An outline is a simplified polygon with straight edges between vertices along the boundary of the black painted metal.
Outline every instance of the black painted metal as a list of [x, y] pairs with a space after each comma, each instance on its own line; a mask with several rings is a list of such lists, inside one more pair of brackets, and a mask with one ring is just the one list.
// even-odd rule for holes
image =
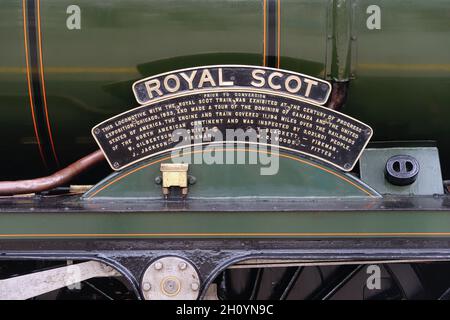
[[108, 214], [115, 212], [159, 212], [169, 210], [176, 212], [182, 211], [189, 212], [209, 212], [213, 206], [216, 212], [255, 212], [272, 211], [275, 206], [278, 212], [325, 211], [341, 212], [366, 211], [400, 211], [404, 210], [413, 211], [450, 211], [450, 197], [445, 196], [423, 197], [416, 197], [394, 196], [380, 198], [344, 199], [311, 199], [285, 199], [281, 200], [265, 199], [243, 199], [227, 198], [229, 199], [171, 201], [159, 200], [132, 200], [126, 199], [102, 201], [79, 201], [79, 195], [63, 197], [43, 197], [39, 196], [22, 198], [10, 197], [0, 198], [0, 213], [21, 213], [34, 214], [38, 212], [53, 213], [60, 215], [88, 212], [94, 212]]
[[267, 37], [266, 35], [267, 49], [266, 61], [268, 67], [277, 67], [278, 53], [278, 48], [277, 44], [278, 40], [278, 19], [277, 14], [279, 10], [277, 0], [267, 0]]
[[416, 273], [412, 266], [404, 265], [389, 265], [384, 266], [391, 277], [395, 282], [397, 286], [401, 291], [402, 297], [406, 299], [410, 299], [425, 298], [420, 294], [423, 294], [424, 290]]
[[39, 61], [40, 54], [39, 49], [38, 26], [37, 28], [39, 11], [38, 13], [37, 7], [39, 4], [34, 0], [26, 0], [26, 6], [27, 30], [28, 50], [30, 69], [31, 90], [30, 94], [32, 97], [32, 107], [34, 111], [34, 119], [39, 141], [39, 147], [41, 148], [43, 160], [48, 169], [51, 171], [55, 170], [58, 166], [58, 161], [52, 148], [51, 131], [50, 133], [46, 114], [47, 112], [43, 94], [43, 84], [41, 80], [40, 74], [42, 66]]
[[52, 241], [46, 240], [20, 241], [8, 240], [1, 243], [1, 248], [8, 248], [8, 252], [3, 250], [0, 259], [31, 260], [98, 260], [110, 265], [123, 274], [134, 292], [140, 297], [139, 283], [143, 273], [148, 265], [154, 260], [163, 256], [172, 255], [185, 258], [196, 266], [200, 275], [202, 293], [201, 297], [205, 294], [205, 290], [218, 275], [229, 266], [248, 259], [299, 259], [312, 262], [317, 261], [374, 261], [397, 260], [450, 261], [450, 239], [422, 239], [410, 240], [392, 239], [324, 240], [319, 241], [309, 240], [236, 240], [225, 241], [221, 240], [170, 240], [165, 240], [64, 240]]
[[385, 168], [385, 176], [388, 181], [392, 184], [400, 186], [404, 186], [412, 184], [416, 180], [420, 170], [420, 166], [418, 161], [414, 157], [407, 155], [397, 155], [388, 159]]
[[318, 288], [317, 291], [312, 294], [307, 300], [326, 300], [330, 298], [341, 288], [361, 269], [362, 265], [358, 265], [356, 266], [344, 266], [340, 267], [334, 275], [332, 281], [327, 283], [323, 286]]
[[286, 277], [289, 280], [286, 284], [286, 281], [280, 285], [283, 289], [280, 296], [274, 289], [274, 295], [271, 296], [271, 299], [280, 300], [285, 300], [288, 296], [299, 277], [304, 269], [304, 267], [298, 267], [294, 268], [289, 268], [286, 271], [287, 274]]

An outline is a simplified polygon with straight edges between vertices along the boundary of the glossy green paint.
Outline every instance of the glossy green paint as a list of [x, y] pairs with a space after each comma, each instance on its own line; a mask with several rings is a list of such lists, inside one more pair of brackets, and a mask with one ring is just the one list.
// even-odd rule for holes
[[[382, 194], [424, 196], [443, 195], [444, 191], [438, 151], [436, 147], [419, 147], [373, 148], [369, 147], [364, 150], [360, 160], [360, 172], [361, 180], [371, 186]], [[390, 183], [385, 177], [385, 169], [388, 159], [397, 155], [408, 155], [414, 157], [419, 163], [420, 169], [416, 180], [411, 185], [401, 186], [397, 186]]]
[[0, 180], [11, 179], [21, 176], [35, 177], [45, 172], [40, 158], [31, 115], [27, 81], [22, 9], [22, 2], [15, 0], [2, 1], [0, 13], [0, 126], [0, 152], [2, 156], [0, 160]]
[[133, 212], [121, 213], [117, 212], [103, 213], [17, 213], [0, 215], [0, 239], [82, 238], [248, 238], [341, 238], [422, 237], [450, 237], [450, 216], [444, 211], [419, 211], [377, 212], [368, 210], [363, 212], [358, 211], [350, 212], [190, 212]]
[[[378, 193], [357, 179], [350, 175], [292, 154], [278, 153], [268, 155], [264, 153], [235, 151], [231, 149], [222, 152], [222, 148], [216, 148], [214, 154], [212, 147], [208, 152], [191, 154], [192, 148], [184, 159], [190, 162], [188, 174], [195, 178], [196, 183], [189, 186], [188, 198], [227, 198], [231, 199], [251, 197], [256, 198], [302, 198], [379, 197]], [[160, 163], [182, 162], [180, 157], [174, 156], [170, 159], [170, 152], [161, 156], [146, 160], [119, 172], [113, 173], [95, 186], [84, 195], [85, 200], [103, 198], [151, 198], [162, 199], [161, 185], [155, 183], [155, 179], [161, 176]], [[205, 163], [214, 159], [217, 163], [209, 164]], [[229, 163], [226, 159], [233, 159], [234, 164]]]
[[[411, 0], [407, 1], [373, 0], [356, 1], [357, 5], [355, 10], [356, 58], [352, 63], [355, 69], [354, 79], [350, 81], [347, 103], [343, 111], [372, 126], [374, 130], [373, 141], [406, 140], [436, 140], [442, 162], [444, 178], [450, 178], [450, 130], [449, 122], [450, 116], [450, 41], [450, 2], [441, 0], [431, 1]], [[366, 8], [373, 4], [378, 4], [381, 10], [381, 30], [368, 30], [366, 26], [367, 15]]]
[[[81, 30], [68, 30], [66, 26], [67, 8], [74, 1], [64, 0], [41, 0], [41, 14], [43, 49], [49, 115], [56, 143], [56, 150], [64, 166], [97, 148], [89, 132], [92, 126], [109, 117], [137, 105], [131, 93], [131, 85], [134, 80], [169, 70], [200, 65], [230, 63], [261, 65], [263, 50], [263, 0], [234, 1], [230, 0], [119, 0], [97, 1], [82, 0], [75, 2], [81, 9]], [[324, 78], [342, 81], [351, 78], [347, 102], [343, 111], [371, 125], [375, 133], [373, 140], [437, 139], [442, 163], [450, 163], [450, 133], [448, 128], [450, 92], [450, 25], [448, 21], [450, 2], [442, 0], [398, 0], [281, 0], [280, 38], [280, 67]], [[0, 159], [0, 174], [3, 178], [39, 176], [45, 173], [38, 158], [27, 96], [23, 39], [22, 10], [20, 1], [6, 0], [2, 2], [0, 39], [3, 47], [0, 53], [0, 106], [4, 112], [1, 119], [4, 124], [0, 129], [2, 151], [9, 155]], [[381, 29], [369, 30], [366, 22], [370, 15], [366, 11], [370, 5], [378, 5], [381, 10]], [[450, 178], [450, 167], [443, 165], [444, 178]]]
[[70, 0], [46, 1], [42, 3], [44, 47], [47, 69], [46, 77], [50, 115], [55, 120], [53, 125], [58, 152], [66, 154], [68, 162], [78, 159], [89, 148], [93, 148], [90, 130], [93, 125], [137, 105], [130, 89], [133, 82], [149, 75], [176, 69], [207, 64], [235, 63], [262, 64], [262, 4], [259, 0], [233, 1], [188, 1], [184, 0], [158, 1], [154, 0], [108, 1], [98, 1], [84, 0], [75, 2], [81, 8], [81, 30], [67, 30], [66, 25], [66, 8], [74, 2]]
[[327, 50], [328, 16], [330, 12], [330, 0], [281, 0], [280, 15], [280, 67], [284, 69], [296, 71], [324, 79], [326, 75]]

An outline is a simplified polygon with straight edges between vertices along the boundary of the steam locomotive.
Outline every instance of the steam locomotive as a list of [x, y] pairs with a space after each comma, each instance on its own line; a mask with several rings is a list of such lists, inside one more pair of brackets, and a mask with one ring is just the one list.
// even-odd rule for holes
[[[395, 299], [448, 299], [450, 295], [450, 202], [449, 193], [450, 165], [449, 95], [450, 77], [450, 5], [449, 1], [327, 0], [131, 0], [127, 1], [3, 0], [0, 15], [0, 105], [2, 109], [0, 136], [0, 299]], [[249, 136], [215, 147], [213, 154], [208, 146], [217, 132], [240, 127], [245, 130], [277, 127], [273, 136], [256, 131], [255, 139], [266, 138], [252, 143]], [[277, 155], [277, 174], [263, 175], [259, 165], [234, 160], [230, 165], [213, 161], [216, 153], [249, 160], [254, 155]], [[175, 139], [170, 126], [210, 137], [207, 142], [174, 145]], [[181, 163], [183, 154], [195, 158], [191, 164]], [[138, 144], [134, 130], [143, 133]], [[270, 113], [271, 122], [260, 122]]]

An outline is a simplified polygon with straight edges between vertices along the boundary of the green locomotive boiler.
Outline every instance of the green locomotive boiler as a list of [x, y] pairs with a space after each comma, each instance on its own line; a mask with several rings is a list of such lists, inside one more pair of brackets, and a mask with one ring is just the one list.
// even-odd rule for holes
[[0, 12], [0, 105], [2, 112], [0, 132], [0, 299], [421, 299], [450, 299], [450, 200], [449, 196], [450, 162], [450, 29], [448, 1], [328, 0], [104, 0], [4, 0]]

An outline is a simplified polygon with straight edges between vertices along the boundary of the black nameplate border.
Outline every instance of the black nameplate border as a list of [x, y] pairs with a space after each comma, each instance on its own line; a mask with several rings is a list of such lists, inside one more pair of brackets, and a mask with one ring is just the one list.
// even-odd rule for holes
[[[93, 128], [92, 133], [113, 169], [120, 170], [142, 160], [169, 151], [186, 147], [172, 141], [172, 133], [177, 129], [191, 129], [193, 142], [196, 128], [200, 122], [203, 133], [207, 130], [219, 130], [225, 134], [226, 129], [258, 130], [262, 129], [277, 130], [277, 147], [292, 153], [300, 153], [319, 160], [345, 171], [351, 171], [372, 136], [372, 129], [362, 122], [330, 109], [299, 99], [295, 99], [280, 92], [230, 87], [226, 91], [216, 90], [182, 92], [128, 111], [104, 121]], [[273, 145], [269, 138], [266, 145]], [[212, 144], [206, 141], [199, 144]]]
[[211, 90], [220, 91], [226, 91], [231, 88], [249, 89], [270, 92], [276, 91], [284, 94], [285, 96], [310, 102], [320, 105], [325, 104], [331, 92], [331, 84], [321, 79], [290, 71], [265, 67], [240, 65], [219, 65], [217, 66], [206, 66], [177, 70], [157, 75], [140, 80], [134, 83], [132, 87], [136, 99], [139, 104], [143, 105], [173, 96], [177, 95], [184, 92], [198, 92]]

